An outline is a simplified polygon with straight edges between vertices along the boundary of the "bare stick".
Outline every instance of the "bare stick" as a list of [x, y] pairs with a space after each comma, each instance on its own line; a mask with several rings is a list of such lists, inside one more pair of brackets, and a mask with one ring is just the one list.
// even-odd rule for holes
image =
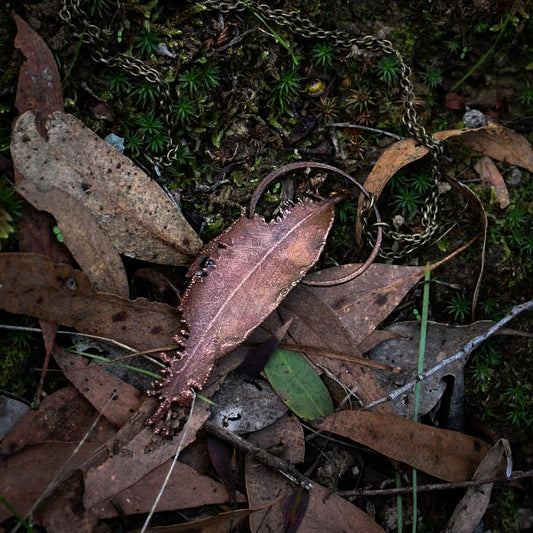
[[424, 372], [420, 373], [411, 381], [384, 397], [371, 402], [364, 407], [364, 409], [369, 409], [387, 401], [392, 401], [412, 388], [418, 382], [434, 374], [444, 367], [451, 363], [469, 355], [472, 351], [494, 334], [506, 324], [520, 313], [533, 307], [533, 299], [522, 304], [515, 306], [509, 314], [490, 328], [487, 332], [474, 338], [467, 343], [463, 349], [450, 357], [442, 361], [434, 367]]
[[344, 123], [332, 123], [327, 125], [319, 129], [332, 128], [339, 128], [354, 129], [358, 129], [375, 133], [381, 134], [392, 137], [396, 140], [402, 140], [402, 137], [392, 133], [379, 129], [361, 125], [356, 124]]
[[237, 448], [247, 453], [255, 459], [279, 472], [293, 482], [308, 490], [313, 487], [313, 482], [299, 472], [291, 465], [287, 462], [269, 453], [263, 449], [256, 446], [235, 434], [210, 421], [206, 421], [203, 426], [207, 431], [232, 445]]
[[[504, 476], [499, 476], [478, 480], [473, 480], [458, 482], [430, 484], [415, 487], [417, 492], [427, 492], [447, 490], [452, 490], [460, 488], [466, 488], [474, 486], [480, 486], [491, 483], [502, 481], [509, 481], [513, 480], [533, 477], [533, 469], [525, 472], [514, 472], [510, 477]], [[359, 497], [384, 496], [392, 496], [400, 494], [408, 494], [413, 492], [413, 486], [398, 488], [370, 490], [364, 489], [357, 489], [337, 492], [336, 494], [342, 497], [354, 498]]]

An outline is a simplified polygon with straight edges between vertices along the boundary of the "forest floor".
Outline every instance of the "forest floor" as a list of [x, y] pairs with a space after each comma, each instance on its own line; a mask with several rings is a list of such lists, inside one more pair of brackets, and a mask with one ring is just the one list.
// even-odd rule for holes
[[[38, 32], [55, 56], [62, 78], [65, 109], [102, 138], [114, 134], [124, 142], [124, 153], [173, 194], [192, 227], [205, 243], [218, 235], [242, 213], [263, 176], [285, 164], [311, 160], [336, 166], [363, 183], [382, 153], [399, 139], [413, 136], [402, 121], [405, 109], [405, 87], [397, 58], [378, 49], [347, 49], [330, 35], [287, 26], [279, 14], [279, 21], [267, 20], [251, 7], [224, 12], [200, 9], [195, 2], [136, 1], [88, 0], [81, 3], [81, 12], [57, 0], [47, 0], [10, 6]], [[371, 2], [285, 0], [270, 2], [270, 8], [296, 12], [324, 30], [389, 40], [410, 68], [419, 123], [429, 134], [495, 122], [533, 140], [533, 2], [522, 0]], [[433, 274], [430, 296], [430, 320], [450, 324], [469, 324], [475, 320], [501, 320], [514, 305], [533, 299], [533, 181], [530, 170], [502, 161], [494, 161], [496, 170], [503, 177], [505, 193], [483, 183], [480, 154], [456, 140], [446, 142], [440, 168], [443, 176], [453, 176], [472, 189], [481, 200], [488, 222], [485, 251], [482, 238]], [[511, 442], [516, 470], [531, 470], [533, 463], [533, 342], [525, 336], [500, 336], [487, 341], [472, 357], [465, 370], [464, 432], [492, 441], [502, 436]], [[436, 216], [438, 227], [428, 244], [401, 258], [377, 260], [388, 264], [418, 266], [436, 262], [484, 230], [477, 214], [454, 190], [442, 189]], [[402, 231], [415, 234], [423, 228], [425, 208], [433, 202], [431, 165], [427, 157], [404, 167], [389, 182], [377, 204], [385, 222], [401, 215]], [[16, 116], [15, 92], [23, 57], [13, 44], [16, 28], [7, 7], [0, 8], [0, 151], [8, 160], [12, 121]], [[497, 484], [485, 520], [485, 531], [533, 531], [531, 483], [514, 488], [509, 484]], [[365, 261], [371, 247], [355, 245], [356, 198], [339, 204], [333, 230], [317, 268]], [[30, 399], [36, 384], [35, 374], [13, 370], [12, 360], [21, 352], [30, 367], [39, 367], [41, 354], [26, 357], [24, 344], [34, 351], [39, 339], [8, 336], [0, 352], [0, 388]], [[350, 187], [349, 183], [301, 173], [295, 181], [287, 179], [267, 190], [259, 211], [272, 216], [282, 200], [295, 200], [307, 194], [318, 197]], [[413, 319], [421, 308], [421, 287], [414, 288], [382, 326]], [[0, 205], [16, 219], [17, 204], [7, 192], [9, 180], [4, 168], [0, 178]], [[446, 513], [430, 497], [424, 502], [427, 521], [418, 531], [431, 531], [429, 515]], [[508, 326], [516, 330], [533, 331], [531, 313], [525, 313]], [[474, 315], [471, 308], [484, 253], [484, 269]], [[2, 251], [17, 250], [16, 232], [2, 244]], [[402, 246], [389, 239], [383, 249], [401, 253]], [[502, 194], [508, 194], [509, 204], [502, 208]], [[141, 60], [145, 71], [134, 70]], [[182, 270], [173, 273], [178, 284]], [[129, 61], [115, 59], [125, 53]]]

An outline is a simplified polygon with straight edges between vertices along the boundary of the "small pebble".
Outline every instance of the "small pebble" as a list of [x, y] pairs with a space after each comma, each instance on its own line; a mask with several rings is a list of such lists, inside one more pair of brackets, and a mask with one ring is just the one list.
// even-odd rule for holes
[[522, 179], [522, 172], [519, 168], [515, 167], [511, 167], [508, 172], [506, 176], [506, 181], [507, 185], [516, 187], [517, 186], [521, 183]]
[[481, 111], [474, 109], [468, 111], [464, 114], [463, 119], [467, 128], [477, 128], [485, 126], [488, 124], [488, 119]]
[[114, 134], [110, 134], [106, 136], [104, 140], [110, 145], [118, 151], [118, 152], [123, 153], [125, 148], [124, 143], [124, 138], [119, 137]]
[[162, 55], [173, 58], [175, 58], [178, 56], [174, 53], [170, 52], [170, 51], [166, 45], [162, 43], [159, 43], [157, 47], [157, 54]]

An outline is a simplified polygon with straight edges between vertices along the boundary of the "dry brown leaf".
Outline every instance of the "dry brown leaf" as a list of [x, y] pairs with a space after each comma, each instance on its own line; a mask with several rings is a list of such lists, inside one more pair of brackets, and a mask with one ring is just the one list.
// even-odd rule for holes
[[493, 187], [500, 206], [503, 210], [510, 205], [510, 200], [508, 190], [501, 174], [494, 163], [491, 158], [487, 156], [484, 156], [478, 159], [474, 165], [475, 170], [480, 176], [483, 184], [489, 187]]
[[41, 191], [33, 182], [24, 179], [18, 181], [17, 190], [31, 205], [40, 210], [54, 213], [56, 224], [62, 234], [65, 244], [71, 252], [79, 266], [88, 276], [96, 290], [116, 294], [127, 298], [129, 294], [128, 282], [126, 272], [118, 251], [99, 226], [89, 210], [75, 198], [61, 189], [51, 186], [45, 191]]
[[56, 62], [52, 54], [43, 39], [21, 18], [16, 14], [12, 14], [17, 26], [18, 32], [15, 41], [15, 46], [20, 49], [26, 58], [20, 71], [15, 104], [20, 114], [33, 109], [37, 117], [37, 128], [42, 136], [46, 137], [45, 128], [46, 120], [50, 113], [63, 110], [63, 99], [61, 81]]
[[315, 428], [341, 435], [375, 450], [392, 459], [406, 463], [435, 477], [449, 481], [464, 481], [469, 480], [482, 460], [489, 453], [490, 446], [479, 439], [457, 432], [432, 427], [384, 413], [356, 411], [343, 411], [312, 422]]
[[319, 257], [333, 221], [335, 198], [318, 202], [307, 200], [282, 213], [282, 217], [268, 223], [256, 214], [251, 218], [243, 217], [206, 246], [189, 270], [192, 280], [182, 298], [183, 314], [187, 330], [182, 332], [183, 353], [168, 359], [169, 366], [163, 379], [155, 385], [161, 401], [161, 406], [150, 420], [156, 432], [169, 432], [164, 419], [174, 403], [190, 404], [193, 388], [202, 389], [217, 359], [227, 354], [247, 338], [250, 333], [278, 306], [281, 301], [297, 284]]
[[[484, 484], [484, 485], [469, 487], [465, 495], [457, 505], [452, 516], [448, 522], [445, 533], [469, 533], [474, 531], [480, 522], [486, 510], [490, 500], [493, 483]], [[511, 453], [509, 442], [505, 439], [500, 439], [492, 448], [476, 470], [472, 480], [479, 480], [486, 479], [497, 476], [499, 472], [503, 458], [506, 457], [509, 462]]]
[[[52, 441], [29, 446], [8, 458], [0, 457], [0, 494], [22, 515], [28, 512], [36, 500], [47, 487], [78, 445], [75, 441], [67, 443]], [[73, 461], [69, 463], [69, 469], [73, 469], [100, 446], [95, 443], [85, 443], [80, 448]], [[0, 508], [0, 523], [11, 514], [3, 504]]]
[[475, 150], [497, 160], [508, 164], [523, 167], [533, 173], [533, 150], [532, 146], [527, 139], [513, 130], [495, 123], [489, 123], [487, 126], [473, 130], [461, 131], [460, 141]]
[[[386, 329], [391, 333], [396, 334], [397, 338], [386, 341], [377, 346], [368, 356], [373, 359], [394, 366], [398, 366], [406, 371], [406, 375], [386, 374], [372, 369], [378, 376], [379, 381], [386, 395], [405, 383], [414, 379], [418, 373], [418, 367], [420, 336], [420, 321], [397, 323]], [[431, 322], [428, 323], [423, 371], [427, 371], [458, 352], [474, 338], [485, 333], [495, 323], [488, 321], [482, 321], [466, 326], [459, 326], [455, 327]], [[446, 376], [458, 377], [467, 361], [466, 357], [446, 365], [432, 375], [422, 381], [419, 404], [419, 414], [422, 416], [432, 410], [442, 396], [446, 388]], [[414, 411], [414, 387], [391, 402], [396, 415], [412, 419]]]
[[83, 474], [81, 470], [75, 470], [56, 490], [41, 503], [36, 511], [37, 521], [45, 527], [47, 531], [58, 533], [71, 533], [75, 531], [78, 533], [91, 533], [97, 529], [98, 517], [89, 510], [84, 509], [82, 504], [84, 489]]
[[[77, 355], [68, 352], [59, 346], [55, 346], [52, 353], [54, 358], [67, 378], [94, 407], [98, 412], [102, 412], [104, 417], [118, 427], [122, 427], [133, 415], [137, 411], [141, 401], [140, 394], [138, 390], [117, 378], [94, 362], [90, 364], [89, 360]], [[111, 403], [107, 402], [113, 393], [115, 398]]]
[[[152, 411], [156, 401], [152, 399], [146, 403], [133, 415], [131, 427], [127, 424], [118, 433], [116, 439], [109, 443], [109, 456], [104, 462], [88, 470], [85, 480], [86, 490], [84, 504], [86, 508], [97, 506], [136, 483], [176, 454], [181, 438], [181, 434], [177, 435], [172, 441], [153, 434], [152, 430], [144, 425], [146, 414]], [[189, 414], [190, 409], [183, 409], [175, 420], [178, 423], [189, 415], [186, 426], [180, 430], [188, 432], [182, 444], [183, 448], [194, 441], [198, 430], [209, 416], [209, 410], [206, 403], [198, 401], [195, 405], [193, 413]]]
[[[309, 493], [309, 501], [304, 519], [298, 529], [298, 533], [333, 531], [363, 531], [367, 533], [383, 533], [382, 529], [365, 513], [347, 501], [337, 496], [318, 484], [314, 484]], [[299, 489], [296, 485], [290, 482], [284, 477], [259, 463], [249, 456], [246, 456], [246, 485], [250, 505], [254, 507], [266, 504], [283, 494], [288, 495]], [[294, 457], [294, 453], [291, 449], [292, 443], [285, 441], [285, 433], [290, 426], [288, 420], [283, 424], [276, 424], [250, 436], [250, 441], [258, 444], [265, 449], [284, 443], [279, 456], [288, 461], [291, 457], [301, 461], [304, 446], [303, 433], [298, 432], [290, 432], [300, 443], [298, 447], [302, 450]], [[272, 505], [269, 509], [255, 513], [250, 518], [250, 526], [253, 532], [270, 531], [283, 531], [284, 519], [282, 505], [282, 498]]]
[[[238, 531], [238, 527], [243, 524], [250, 514], [256, 512], [256, 509], [241, 509], [220, 513], [215, 516], [210, 517], [170, 526], [153, 526], [147, 528], [146, 533], [221, 533], [219, 532], [229, 533], [233, 531]], [[129, 533], [141, 533], [141, 529], [135, 529]]]
[[[330, 287], [318, 287], [312, 286], [308, 289], [320, 300], [326, 304], [349, 332], [357, 344], [363, 342], [396, 307], [404, 297], [424, 275], [426, 267], [410, 267], [391, 265], [372, 264], [361, 276], [347, 283]], [[360, 264], [348, 264], [319, 271], [309, 276], [312, 281], [324, 281], [346, 275], [360, 267]]]
[[[326, 531], [336, 532], [343, 531], [359, 531], [367, 533], [384, 533], [383, 529], [362, 510], [324, 487], [315, 483], [309, 493], [309, 500], [305, 516], [298, 529], [298, 533], [322, 533]], [[253, 480], [247, 478], [247, 490], [250, 504], [260, 505], [268, 502], [280, 495], [288, 495], [299, 488], [284, 477], [248, 457], [246, 457], [246, 469], [255, 471]], [[284, 518], [281, 506], [275, 504], [269, 510], [255, 513], [250, 518], [252, 532], [271, 531], [283, 531]]]
[[[298, 286], [281, 304], [278, 311], [282, 318], [297, 317], [288, 331], [296, 342], [305, 345], [313, 345], [362, 357], [357, 346], [372, 333], [375, 329], [393, 310], [405, 295], [424, 275], [425, 267], [405, 267], [373, 264], [361, 276], [344, 284], [324, 287], [316, 286]], [[379, 384], [376, 375], [355, 362], [351, 363], [318, 356], [308, 353], [310, 359], [347, 389], [357, 391], [357, 395], [365, 404], [384, 396], [383, 390]], [[307, 279], [325, 281], [340, 278], [359, 268], [359, 264], [329, 268], [312, 274]], [[378, 410], [384, 412], [391, 412], [391, 407], [382, 403]], [[275, 317], [271, 317], [267, 328], [274, 328]]]
[[[68, 386], [44, 398], [38, 410], [26, 412], [24, 416], [20, 419], [0, 445], [0, 455], [7, 456], [20, 451], [26, 446], [39, 443], [48, 440], [54, 440], [68, 442], [80, 441], [97, 417], [98, 413], [82, 395], [72, 386]], [[104, 443], [115, 434], [116, 430], [111, 424], [102, 418], [88, 436], [87, 443]]]
[[[344, 327], [341, 320], [332, 309], [316, 296], [311, 287], [303, 286], [298, 286], [282, 303], [277, 311], [284, 321], [295, 318], [289, 329], [289, 334], [298, 344], [305, 345], [309, 344], [332, 351], [342, 352], [357, 357], [363, 357], [357, 347], [357, 342], [349, 329]], [[340, 384], [346, 390], [357, 390], [358, 395], [364, 403], [370, 402], [383, 396], [383, 392], [374, 374], [370, 373], [356, 361], [349, 361], [325, 357], [309, 351], [301, 350], [312, 362]], [[277, 316], [271, 316], [266, 326], [270, 329], [274, 327]], [[379, 409], [388, 412], [390, 408], [386, 405], [381, 405]], [[327, 292], [335, 287], [319, 288]], [[355, 280], [346, 284], [355, 283]]]
[[[51, 186], [59, 188], [72, 196], [90, 211], [101, 229], [121, 254], [149, 261], [175, 265], [188, 264], [199, 251], [202, 243], [159, 186], [129, 160], [85, 127], [81, 122], [71, 115], [59, 112], [50, 115], [46, 124], [48, 139], [43, 139], [37, 131], [34, 114], [30, 111], [19, 117], [14, 129], [11, 148], [15, 166], [24, 177], [45, 194]], [[63, 205], [56, 205], [52, 215], [63, 209]], [[65, 226], [64, 231], [69, 232], [70, 228]]]
[[145, 350], [172, 345], [180, 315], [177, 310], [161, 303], [150, 302], [142, 298], [130, 300], [112, 294], [96, 292], [90, 283], [86, 274], [65, 265], [55, 266], [46, 256], [35, 254], [2, 253], [0, 257], [0, 307], [8, 312], [32, 316], [76, 328], [82, 332], [101, 336], [122, 342], [138, 350]]
[[[178, 461], [175, 466], [165, 490], [157, 506], [157, 512], [198, 507], [209, 505], [221, 505], [229, 500], [228, 492], [223, 484], [215, 481], [209, 477], [200, 474], [189, 466]], [[94, 506], [89, 510], [101, 519], [109, 518], [118, 515], [117, 506], [127, 515], [145, 513], [149, 512], [169, 470], [172, 460], [170, 459], [144, 477], [132, 486], [116, 494], [111, 494], [110, 497], [115, 505], [109, 500]]]

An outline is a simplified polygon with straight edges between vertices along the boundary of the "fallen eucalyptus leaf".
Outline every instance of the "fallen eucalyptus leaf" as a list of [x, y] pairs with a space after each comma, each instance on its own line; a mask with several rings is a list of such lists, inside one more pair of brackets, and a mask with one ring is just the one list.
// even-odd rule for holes
[[451, 482], [469, 480], [482, 460], [490, 450], [490, 446], [479, 439], [457, 432], [432, 427], [384, 413], [357, 411], [342, 411], [322, 419], [313, 421], [312, 424], [315, 428], [341, 435], [375, 450], [392, 459], [403, 462], [431, 475]]
[[76, 328], [81, 332], [97, 335], [119, 341], [138, 350], [145, 350], [172, 345], [180, 315], [177, 310], [167, 305], [149, 301], [143, 298], [131, 300], [112, 294], [96, 292], [85, 273], [65, 265], [54, 266], [50, 259], [39, 254], [2, 253], [0, 257], [0, 308], [9, 312], [31, 316]]
[[[476, 150], [495, 159], [533, 171], [533, 149], [531, 145], [524, 137], [512, 130], [491, 122], [488, 126], [470, 130], [450, 130], [435, 133], [435, 137], [442, 141], [454, 138]], [[376, 202], [389, 181], [395, 173], [405, 166], [421, 158], [428, 153], [428, 149], [413, 139], [405, 139], [394, 144], [383, 152], [365, 181], [364, 186], [367, 191], [372, 194]], [[356, 224], [356, 234], [357, 242], [361, 241], [362, 229], [360, 218], [358, 216]], [[358, 213], [361, 210], [363, 199], [362, 194], [359, 200]]]
[[[407, 373], [403, 375], [386, 373], [373, 369], [369, 370], [377, 375], [381, 386], [386, 391], [385, 395], [407, 382], [412, 380], [417, 374], [420, 336], [420, 321], [396, 323], [386, 330], [395, 334], [399, 337], [384, 341], [367, 354], [373, 360], [402, 368]], [[442, 361], [456, 353], [472, 339], [486, 332], [494, 323], [489, 321], [482, 321], [466, 326], [449, 326], [432, 322], [428, 322], [424, 363], [424, 372], [432, 368]], [[446, 376], [459, 377], [468, 358], [462, 358], [444, 367], [426, 379], [422, 380], [419, 407], [420, 416], [430, 412], [441, 398], [447, 386]], [[390, 402], [396, 415], [412, 419], [414, 402], [414, 387]]]
[[[473, 532], [480, 522], [486, 510], [490, 500], [493, 484], [492, 482], [478, 486], [469, 487], [465, 495], [457, 505], [451, 518], [446, 526], [445, 533], [466, 533]], [[474, 481], [490, 478], [498, 475], [503, 458], [506, 457], [510, 462], [511, 452], [509, 442], [505, 439], [499, 439], [494, 445], [490, 451], [480, 464], [473, 476]]]
[[211, 421], [231, 432], [237, 434], [247, 433], [259, 430], [275, 422], [287, 412], [287, 408], [269, 384], [262, 379], [252, 378], [239, 373], [233, 373], [226, 378], [219, 389], [211, 399], [215, 403], [211, 408]]
[[88, 276], [96, 290], [116, 294], [127, 298], [129, 294], [128, 281], [124, 266], [117, 249], [98, 225], [88, 209], [75, 198], [63, 190], [51, 185], [46, 191], [40, 191], [33, 182], [22, 179], [17, 185], [17, 191], [31, 204], [38, 210], [53, 213], [58, 227], [66, 245], [73, 255], [79, 266]]
[[[27, 111], [16, 121], [11, 146], [14, 164], [25, 179], [31, 182], [45, 195], [51, 186], [59, 188], [71, 195], [90, 210], [100, 228], [121, 254], [153, 262], [177, 265], [188, 264], [199, 251], [202, 243], [159, 186], [129, 160], [97, 136], [72, 115], [60, 112], [51, 113], [46, 124], [48, 139], [44, 139], [37, 131], [34, 113]], [[52, 211], [53, 216], [62, 210], [63, 206], [59, 204]]]
[[503, 178], [501, 174], [491, 158], [487, 156], [484, 156], [478, 159], [474, 165], [476, 172], [480, 175], [483, 185], [489, 188], [493, 188], [500, 206], [500, 208], [504, 209], [510, 205], [509, 193]]

